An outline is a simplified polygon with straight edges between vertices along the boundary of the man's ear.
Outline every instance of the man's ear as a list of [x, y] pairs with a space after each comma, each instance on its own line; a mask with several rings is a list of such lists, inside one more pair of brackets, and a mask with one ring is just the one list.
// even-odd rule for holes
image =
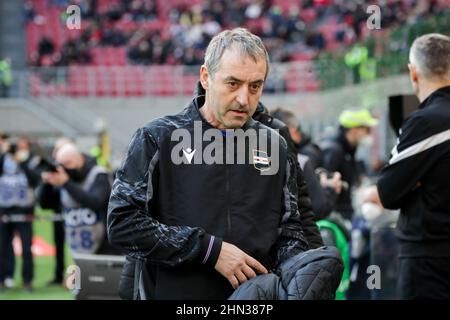
[[418, 81], [418, 77], [417, 70], [415, 66], [409, 63], [408, 66], [409, 71], [411, 80], [412, 82], [416, 82]]
[[208, 84], [209, 74], [205, 65], [202, 65], [200, 69], [200, 81], [202, 86], [204, 90], [208, 90]]

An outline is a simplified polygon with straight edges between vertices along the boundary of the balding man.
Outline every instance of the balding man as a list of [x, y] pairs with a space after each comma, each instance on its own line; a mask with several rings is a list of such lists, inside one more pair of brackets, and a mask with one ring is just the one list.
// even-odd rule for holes
[[[65, 233], [64, 222], [56, 218], [53, 223], [53, 237], [55, 245], [55, 263], [54, 278], [48, 282], [48, 285], [59, 285], [63, 283], [65, 270], [64, 265], [65, 258], [64, 257], [65, 237]], [[66, 144], [73, 144], [73, 142], [69, 137], [61, 136], [55, 141], [54, 146], [52, 152], [52, 156], [55, 160], [57, 152], [60, 148]], [[55, 216], [60, 217], [62, 212], [61, 204], [59, 200], [59, 190], [54, 188], [55, 197], [59, 201], [53, 201], [49, 204], [55, 215]]]
[[390, 209], [402, 209], [397, 226], [400, 249], [399, 292], [402, 299], [450, 299], [450, 184], [448, 179], [450, 175], [450, 37], [438, 34], [427, 34], [416, 39], [411, 47], [408, 67], [413, 88], [421, 103], [418, 110], [412, 114], [404, 121], [397, 144], [394, 148], [389, 163], [384, 169], [378, 183], [378, 190], [383, 206]]
[[[55, 206], [55, 202], [59, 201], [64, 215], [67, 238], [74, 253], [109, 253], [109, 246], [106, 240], [105, 221], [110, 189], [110, 184], [106, 170], [95, 163], [95, 159], [88, 157], [81, 153], [73, 143], [64, 143], [57, 151], [55, 155], [56, 161], [59, 165], [56, 172], [44, 172], [41, 177], [45, 183], [41, 195], [40, 203], [43, 208], [51, 208]], [[57, 191], [57, 197], [55, 197], [55, 187]]]

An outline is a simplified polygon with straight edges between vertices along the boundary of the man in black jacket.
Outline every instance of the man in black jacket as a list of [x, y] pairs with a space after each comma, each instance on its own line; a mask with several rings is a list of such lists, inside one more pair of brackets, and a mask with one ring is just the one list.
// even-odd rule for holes
[[166, 299], [225, 299], [241, 284], [257, 275], [266, 273], [287, 259], [309, 248], [303, 232], [297, 200], [297, 177], [293, 169], [294, 164], [288, 156], [286, 142], [273, 130], [252, 119], [262, 92], [269, 65], [267, 52], [261, 40], [244, 29], [225, 31], [213, 38], [206, 51], [205, 62], [200, 71], [200, 81], [207, 95], [197, 97], [179, 114], [156, 119], [135, 133], [123, 164], [117, 173], [108, 209], [108, 233], [111, 243], [120, 247], [135, 264], [133, 298]]
[[42, 179], [45, 183], [41, 190], [40, 201], [41, 207], [46, 208], [62, 207], [67, 238], [73, 253], [84, 253], [107, 254], [113, 252], [108, 244], [106, 236], [106, 212], [111, 188], [106, 169], [96, 165], [96, 160], [81, 153], [75, 145], [68, 143], [62, 146], [56, 153], [56, 160], [59, 165], [56, 172], [42, 172]]
[[288, 127], [289, 133], [294, 143], [297, 153], [303, 154], [309, 158], [309, 162], [314, 171], [318, 168], [323, 167], [323, 156], [322, 151], [319, 146], [312, 142], [311, 137], [302, 130], [300, 123], [294, 113], [288, 110], [281, 108], [277, 108], [271, 112], [272, 116], [284, 122]]
[[321, 142], [320, 146], [323, 152], [323, 164], [324, 168], [331, 172], [339, 172], [346, 187], [342, 191], [338, 197], [336, 205], [336, 211], [340, 213], [344, 219], [351, 220], [354, 212], [352, 201], [352, 197], [353, 187], [359, 186], [362, 173], [355, 158], [355, 154], [359, 145], [366, 139], [370, 138], [371, 127], [377, 124], [378, 120], [373, 117], [367, 109], [354, 110], [350, 109], [342, 112], [339, 117], [339, 127], [336, 133], [332, 136], [326, 138]]
[[411, 48], [409, 70], [412, 85], [421, 103], [418, 110], [410, 115], [403, 123], [398, 141], [392, 152], [392, 157], [382, 172], [377, 186], [382, 204], [385, 208], [401, 210], [397, 227], [400, 244], [399, 292], [402, 299], [450, 299], [450, 186], [448, 178], [450, 177], [450, 37], [438, 34], [427, 34], [416, 39]]
[[[318, 248], [324, 245], [321, 235], [316, 224], [317, 219], [316, 214], [312, 209], [317, 210], [313, 208], [316, 194], [312, 195], [308, 190], [306, 175], [313, 176], [315, 175], [311, 167], [312, 175], [310, 171], [308, 173], [304, 172], [296, 160], [298, 151], [295, 143], [291, 136], [289, 127], [282, 121], [273, 117], [269, 112], [269, 111], [260, 101], [252, 118], [273, 129], [278, 130], [279, 134], [286, 140], [289, 156], [292, 157], [295, 164], [295, 170], [297, 175], [298, 189], [298, 207], [303, 209], [300, 216], [302, 226], [307, 241], [308, 241], [310, 249]], [[205, 95], [205, 91], [199, 82], [198, 82], [193, 96]], [[321, 194], [324, 198], [327, 195]]]
[[277, 108], [272, 113], [273, 116], [286, 124], [289, 131], [290, 138], [294, 144], [295, 151], [295, 155], [298, 160], [300, 168], [303, 174], [306, 184], [308, 188], [315, 216], [317, 220], [326, 218], [334, 209], [337, 197], [342, 189], [341, 173], [334, 172], [332, 177], [328, 177], [327, 173], [323, 172], [317, 175], [315, 171], [321, 162], [322, 153], [318, 146], [313, 144], [310, 138], [300, 130], [299, 122], [295, 114], [288, 110]]

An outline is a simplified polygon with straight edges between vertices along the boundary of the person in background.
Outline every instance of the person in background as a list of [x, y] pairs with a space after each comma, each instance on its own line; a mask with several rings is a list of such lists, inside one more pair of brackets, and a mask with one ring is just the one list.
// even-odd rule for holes
[[56, 202], [60, 203], [64, 216], [66, 236], [73, 253], [109, 254], [115, 252], [109, 245], [106, 238], [106, 212], [111, 188], [106, 169], [96, 165], [96, 159], [83, 155], [73, 143], [66, 143], [57, 150], [55, 157], [58, 166], [56, 172], [43, 172], [41, 176], [44, 183], [39, 200], [42, 208], [53, 208]]
[[284, 122], [288, 125], [290, 135], [294, 143], [298, 153], [302, 154], [308, 157], [311, 167], [315, 170], [318, 168], [323, 167], [323, 156], [322, 151], [318, 145], [312, 142], [312, 138], [301, 129], [300, 121], [294, 113], [288, 110], [280, 108], [277, 108], [271, 112], [272, 116]]
[[334, 172], [332, 177], [328, 177], [326, 172], [321, 172], [318, 176], [315, 172], [317, 165], [320, 161], [321, 155], [321, 151], [317, 146], [312, 144], [310, 138], [301, 132], [299, 126], [299, 122], [295, 114], [288, 110], [278, 108], [271, 112], [273, 117], [278, 119], [285, 123], [288, 127], [290, 136], [297, 148], [297, 158], [304, 176], [309, 192], [311, 198], [312, 206], [314, 212], [317, 220], [324, 219], [331, 213], [334, 208], [336, 200], [342, 189], [341, 173]]
[[426, 34], [416, 39], [411, 46], [408, 67], [412, 86], [420, 102], [419, 108], [404, 120], [397, 143], [394, 147], [388, 165], [382, 170], [377, 186], [382, 205], [389, 209], [401, 209], [397, 226], [397, 236], [400, 242], [398, 288], [401, 299], [450, 299], [450, 186], [448, 178], [450, 177], [450, 37], [440, 34]]
[[10, 88], [13, 80], [11, 70], [11, 64], [10, 59], [4, 58], [6, 59], [0, 59], [0, 98], [5, 98], [9, 97], [10, 92]]
[[[5, 259], [0, 260], [0, 264], [3, 264], [3, 269], [5, 274], [4, 287], [7, 288], [12, 288], [15, 286], [15, 282], [13, 278], [15, 269], [15, 256], [13, 247], [12, 242], [7, 242], [5, 250]], [[9, 140], [9, 135], [0, 132], [0, 159], [2, 159], [4, 154], [8, 152], [9, 145], [8, 138]], [[2, 284], [0, 284], [0, 290], [2, 290]], [[0, 233], [0, 237], [2, 236]]]
[[[55, 266], [54, 275], [53, 279], [48, 282], [48, 285], [59, 285], [63, 284], [65, 267], [65, 255], [64, 251], [65, 245], [65, 234], [64, 221], [62, 217], [62, 209], [61, 202], [57, 200], [59, 200], [59, 191], [56, 187], [54, 191], [53, 189], [55, 201], [51, 202], [48, 208], [53, 210], [55, 219], [53, 223], [53, 237], [55, 245], [56, 252], [55, 257]], [[55, 159], [57, 153], [61, 147], [67, 144], [73, 143], [73, 141], [66, 137], [59, 137], [56, 141], [53, 148], [52, 153], [52, 158]], [[47, 192], [51, 192], [49, 189]]]
[[[29, 140], [24, 137], [20, 137], [16, 143], [9, 142], [5, 152], [0, 159], [0, 261], [5, 261], [9, 256], [9, 247], [13, 240], [14, 232], [18, 233], [21, 239], [23, 261], [22, 270], [23, 286], [26, 291], [30, 292], [34, 289], [32, 288], [33, 272], [33, 258], [31, 250], [32, 240], [32, 221], [34, 214], [35, 201], [34, 190], [37, 186], [40, 180], [38, 175], [33, 171]], [[0, 263], [0, 286], [3, 287], [6, 275], [5, 265]]]
[[336, 211], [340, 213], [344, 219], [351, 221], [354, 211], [352, 203], [352, 189], [360, 183], [361, 175], [361, 171], [355, 158], [355, 155], [358, 145], [371, 138], [371, 127], [378, 125], [378, 120], [373, 117], [367, 109], [362, 109], [358, 110], [344, 110], [339, 117], [339, 127], [336, 133], [330, 137], [325, 138], [320, 145], [323, 152], [323, 164], [324, 168], [331, 172], [340, 172], [342, 179], [348, 187], [342, 190], [338, 197], [336, 205]]

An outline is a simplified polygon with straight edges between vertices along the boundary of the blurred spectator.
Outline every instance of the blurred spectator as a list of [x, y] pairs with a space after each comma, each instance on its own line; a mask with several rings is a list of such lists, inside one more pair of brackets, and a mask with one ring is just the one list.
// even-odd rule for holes
[[[7, 242], [5, 250], [5, 258], [0, 260], [1, 265], [0, 270], [3, 269], [5, 278], [4, 283], [4, 287], [11, 288], [15, 286], [14, 278], [15, 264], [15, 257], [12, 242]], [[3, 155], [7, 153], [10, 145], [8, 141], [9, 137], [7, 134], [0, 132], [0, 159], [2, 159]], [[3, 290], [3, 284], [0, 283], [0, 290]], [[0, 232], [0, 240], [2, 236]]]
[[134, 47], [129, 50], [128, 56], [131, 61], [138, 64], [142, 64], [147, 65], [151, 63], [153, 56], [153, 49], [149, 40], [147, 39], [143, 39]]
[[307, 185], [313, 209], [317, 220], [324, 219], [331, 213], [334, 208], [337, 197], [341, 192], [342, 188], [341, 176], [338, 172], [334, 172], [332, 176], [328, 176], [324, 171], [317, 176], [315, 172], [317, 160], [312, 160], [309, 156], [310, 153], [315, 159], [320, 151], [318, 148], [307, 148], [305, 143], [303, 150], [308, 152], [308, 154], [302, 152], [302, 151], [299, 147], [302, 142], [302, 134], [299, 128], [299, 122], [295, 114], [288, 110], [277, 108], [271, 113], [273, 117], [280, 120], [288, 126], [290, 137], [291, 137], [297, 149], [297, 159], [303, 172], [304, 177]]
[[372, 117], [369, 111], [365, 109], [359, 110], [344, 110], [339, 117], [339, 127], [336, 133], [332, 136], [323, 140], [320, 146], [323, 151], [323, 164], [324, 168], [332, 172], [336, 171], [341, 173], [343, 181], [348, 184], [348, 188], [343, 190], [338, 198], [336, 210], [346, 219], [351, 220], [354, 212], [352, 201], [352, 188], [356, 186], [360, 183], [361, 174], [355, 159], [355, 155], [358, 145], [370, 137], [371, 127], [377, 124], [379, 121]]
[[[64, 250], [65, 244], [65, 233], [64, 222], [63, 220], [55, 219], [53, 223], [53, 237], [55, 245], [56, 252], [55, 257], [55, 261], [54, 278], [46, 285], [59, 285], [63, 284], [65, 268]], [[62, 206], [60, 200], [58, 196], [59, 190], [55, 190], [55, 201], [49, 203], [48, 208], [53, 210], [55, 218], [62, 217]], [[66, 137], [61, 137], [56, 140], [52, 152], [52, 157], [54, 161], [57, 153], [64, 145], [73, 143], [72, 140]]]
[[26, 1], [24, 4], [24, 13], [26, 22], [30, 22], [34, 21], [36, 14], [33, 3], [32, 1]]
[[[30, 150], [30, 144], [27, 138], [21, 137], [14, 143], [9, 141], [6, 148], [7, 152], [2, 155], [0, 159], [0, 261], [5, 261], [10, 257], [8, 251], [13, 240], [15, 231], [20, 235], [22, 246], [22, 251], [23, 261], [22, 270], [23, 286], [26, 291], [32, 291], [33, 269], [33, 258], [31, 250], [32, 240], [32, 221], [34, 214], [35, 199], [34, 190], [39, 182], [39, 177], [34, 171], [32, 157]], [[6, 264], [0, 263], [0, 287], [3, 287], [7, 273], [5, 269]]]
[[39, 56], [49, 55], [53, 54], [54, 50], [54, 46], [53, 41], [47, 36], [43, 36], [39, 42], [38, 47], [38, 52]]
[[12, 82], [11, 64], [9, 59], [1, 59], [0, 62], [0, 98], [5, 98], [9, 97], [10, 89]]
[[42, 178], [45, 183], [40, 194], [40, 203], [43, 208], [55, 208], [55, 202], [60, 202], [64, 215], [66, 233], [72, 252], [77, 253], [108, 254], [112, 252], [106, 237], [106, 213], [111, 187], [106, 170], [96, 164], [96, 159], [81, 153], [76, 146], [70, 143], [65, 143], [56, 153], [55, 159], [59, 165], [56, 172], [42, 172]]

